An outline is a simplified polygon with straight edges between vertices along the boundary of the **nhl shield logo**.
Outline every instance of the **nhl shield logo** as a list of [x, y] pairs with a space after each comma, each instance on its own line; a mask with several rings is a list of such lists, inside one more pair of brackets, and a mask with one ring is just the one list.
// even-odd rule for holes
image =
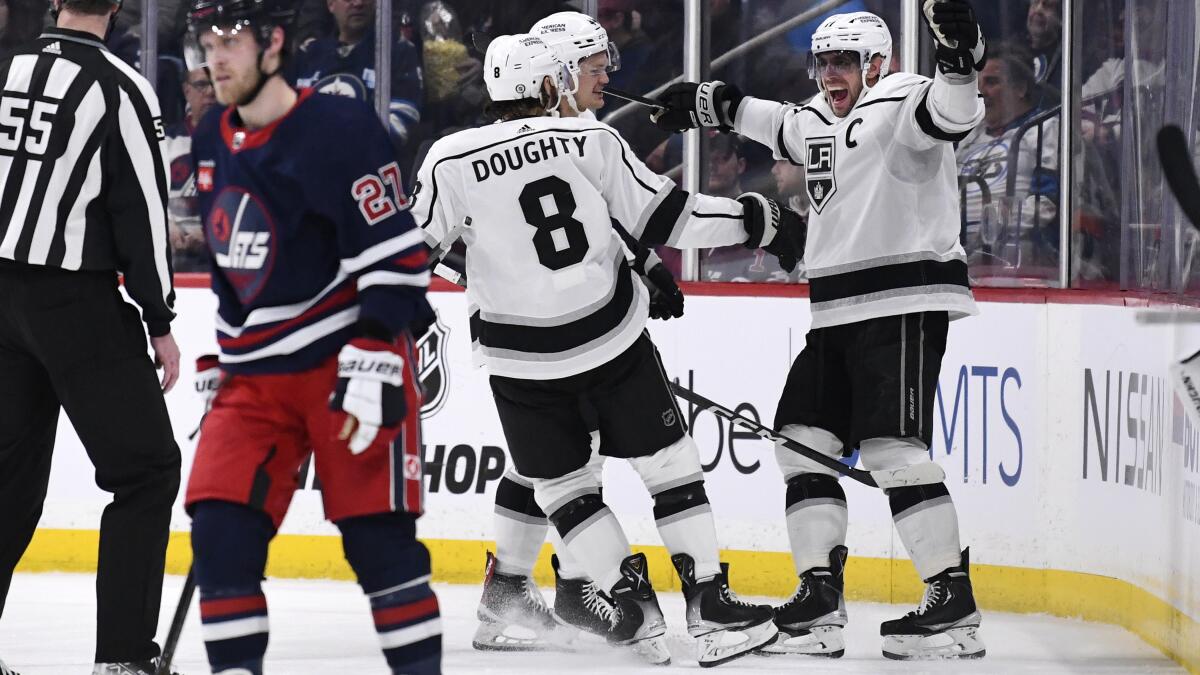
[[835, 160], [836, 139], [832, 137], [806, 139], [806, 180], [807, 190], [811, 206], [819, 214], [825, 206], [837, 191], [836, 179], [834, 174]]
[[442, 323], [439, 316], [417, 343], [418, 361], [418, 374], [425, 399], [420, 412], [421, 419], [429, 418], [436, 414], [444, 405], [448, 396], [449, 386], [449, 370], [446, 365], [446, 350], [449, 331]]

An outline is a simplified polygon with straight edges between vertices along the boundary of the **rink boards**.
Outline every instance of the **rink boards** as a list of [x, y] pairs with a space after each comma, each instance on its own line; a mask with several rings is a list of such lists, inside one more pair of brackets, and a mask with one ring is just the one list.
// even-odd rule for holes
[[[1123, 625], [1188, 666], [1200, 671], [1200, 432], [1189, 424], [1166, 379], [1169, 358], [1200, 348], [1200, 329], [1135, 324], [1135, 308], [1082, 294], [1015, 294], [1000, 302], [980, 302], [981, 316], [952, 323], [933, 416], [933, 458], [944, 466], [971, 556], [978, 597], [983, 607], [1081, 617]], [[472, 365], [464, 294], [432, 293], [442, 328], [423, 350], [421, 366], [430, 399], [423, 424], [428, 508], [419, 532], [433, 550], [436, 580], [477, 583], [483, 576], [483, 551], [490, 546], [492, 494], [509, 461], [484, 372]], [[691, 293], [684, 319], [650, 324], [670, 375], [707, 397], [770, 424], [791, 360], [802, 349], [809, 319], [805, 297], [719, 297]], [[740, 592], [786, 596], [795, 584], [783, 523], [784, 488], [770, 445], [682, 402], [680, 406], [698, 441], [725, 559], [732, 563], [732, 582]], [[98, 516], [108, 497], [94, 486], [91, 467], [65, 417], [61, 423], [52, 479], [40, 530], [21, 568], [31, 570], [94, 570]], [[855, 599], [913, 603], [922, 589], [892, 528], [885, 496], [846, 479], [851, 514], [847, 592]], [[333, 526], [323, 520], [319, 494], [308, 471], [272, 551], [270, 575], [350, 578]], [[182, 288], [175, 331], [184, 355], [183, 384], [167, 397], [187, 473], [194, 443], [187, 438], [200, 420], [200, 401], [190, 388], [192, 356], [214, 350], [214, 297], [204, 288]], [[648, 496], [626, 464], [608, 462], [605, 495], [634, 543], [652, 554], [656, 583], [666, 588], [675, 582], [653, 526]], [[187, 568], [187, 516], [177, 507], [169, 564], [175, 572]], [[550, 578], [544, 554], [538, 574]]]

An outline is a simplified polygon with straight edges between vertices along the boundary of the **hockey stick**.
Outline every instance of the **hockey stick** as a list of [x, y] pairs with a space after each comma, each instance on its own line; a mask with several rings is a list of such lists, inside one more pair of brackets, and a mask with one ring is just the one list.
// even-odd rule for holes
[[[1192, 161], [1185, 133], [1177, 125], [1165, 125], [1157, 134], [1156, 143], [1160, 161], [1167, 182], [1185, 216], [1196, 229], [1200, 231], [1200, 185]], [[1142, 325], [1189, 323], [1200, 322], [1200, 312], [1169, 310], [1141, 310], [1135, 316], [1135, 320]], [[1185, 280], [1190, 267], [1191, 255], [1184, 271]]]
[[191, 604], [195, 589], [194, 566], [190, 566], [182, 588], [180, 598], [166, 638], [164, 642], [155, 675], [169, 675], [172, 661], [177, 648], [183, 626]]
[[664, 105], [650, 99], [634, 94], [628, 93], [616, 88], [605, 86], [603, 93], [621, 99], [631, 102], [640, 104], [649, 107], [659, 109], [665, 109]]
[[670, 382], [674, 394], [687, 401], [752, 432], [764, 439], [785, 447], [817, 463], [870, 487], [885, 489], [943, 482], [945, 474], [941, 467], [932, 461], [925, 463], [893, 470], [868, 471], [854, 468], [783, 435], [778, 432], [722, 406], [700, 395], [676, 382]]
[[1166, 125], [1157, 134], [1157, 148], [1166, 179], [1181, 208], [1194, 227], [1200, 228], [1200, 183], [1195, 172], [1184, 132], [1177, 125]]

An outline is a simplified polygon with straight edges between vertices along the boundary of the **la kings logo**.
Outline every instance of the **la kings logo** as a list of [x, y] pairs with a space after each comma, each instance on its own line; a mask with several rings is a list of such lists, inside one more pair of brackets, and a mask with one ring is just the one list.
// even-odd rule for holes
[[449, 331], [441, 322], [439, 316], [417, 343], [418, 365], [418, 375], [423, 392], [424, 398], [420, 413], [422, 419], [429, 418], [436, 414], [444, 405], [448, 396], [449, 384], [445, 356]]
[[836, 139], [832, 136], [806, 139], [806, 186], [811, 205], [818, 214], [838, 190], [834, 173]]

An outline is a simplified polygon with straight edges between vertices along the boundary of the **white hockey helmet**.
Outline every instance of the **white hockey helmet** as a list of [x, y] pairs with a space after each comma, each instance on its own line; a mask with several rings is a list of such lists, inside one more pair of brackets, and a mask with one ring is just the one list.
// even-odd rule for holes
[[[484, 62], [484, 78], [488, 93], [492, 101], [505, 101], [529, 98], [539, 99], [545, 78], [549, 78], [560, 94], [577, 85], [574, 76], [546, 44], [537, 36], [529, 34], [499, 35], [488, 45]], [[557, 107], [557, 99], [552, 106]]]
[[[609, 59], [605, 69], [608, 73], [620, 69], [620, 55], [616, 44], [610, 41], [606, 31], [593, 17], [577, 12], [565, 11], [549, 15], [533, 25], [530, 30], [532, 34], [540, 36], [553, 51], [558, 58], [570, 68], [573, 75], [579, 73], [581, 61], [597, 53], [606, 53]], [[574, 111], [581, 112], [575, 100], [576, 87], [562, 91]]]
[[609, 40], [607, 33], [597, 20], [585, 14], [577, 12], [564, 11], [547, 16], [533, 25], [530, 32], [541, 37], [555, 52], [559, 59], [565, 63], [577, 65], [581, 60], [598, 53], [607, 53], [609, 60], [606, 70], [610, 72], [618, 70], [620, 66], [620, 56], [616, 44]]
[[808, 56], [808, 74], [823, 89], [816, 67], [816, 55], [829, 52], [844, 51], [856, 52], [859, 56], [862, 72], [864, 91], [869, 90], [866, 79], [872, 57], [877, 54], [882, 56], [879, 78], [886, 76], [890, 67], [892, 44], [891, 34], [885, 22], [878, 16], [869, 12], [855, 12], [834, 15], [823, 21], [814, 33], [811, 40], [811, 50]]

